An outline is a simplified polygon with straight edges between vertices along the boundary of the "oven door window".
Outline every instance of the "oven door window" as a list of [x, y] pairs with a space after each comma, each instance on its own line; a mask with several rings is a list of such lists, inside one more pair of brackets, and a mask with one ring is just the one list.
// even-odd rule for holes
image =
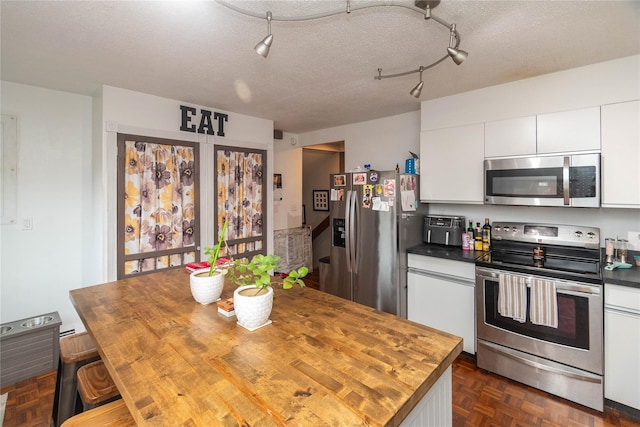
[[[525, 324], [502, 316], [498, 313], [498, 281], [485, 280], [485, 322], [499, 328], [547, 342], [551, 342], [585, 350], [589, 350], [589, 298], [557, 292], [558, 329], [531, 323], [528, 311]], [[529, 307], [529, 289], [527, 289], [527, 307]]]
[[521, 169], [495, 170], [486, 170], [486, 196], [511, 197], [559, 198], [563, 197], [563, 167], [555, 167], [551, 168]]

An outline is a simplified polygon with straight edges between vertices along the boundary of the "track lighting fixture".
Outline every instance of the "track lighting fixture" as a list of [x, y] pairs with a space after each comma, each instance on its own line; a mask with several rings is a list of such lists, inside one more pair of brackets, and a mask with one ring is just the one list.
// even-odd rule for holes
[[[468, 55], [466, 51], [459, 49], [460, 36], [456, 29], [456, 24], [450, 24], [432, 14], [432, 9], [439, 4], [441, 0], [415, 0], [413, 6], [401, 1], [387, 1], [353, 5], [350, 0], [346, 0], [346, 13], [373, 7], [387, 7], [392, 6], [406, 8], [420, 13], [428, 21], [433, 21], [449, 29], [449, 44], [447, 48], [447, 54], [430, 64], [426, 65], [421, 65], [416, 69], [394, 74], [382, 75], [382, 69], [378, 67], [378, 75], [374, 76], [374, 80], [379, 80], [404, 76], [415, 73], [420, 73], [420, 82], [409, 93], [418, 99], [424, 84], [422, 77], [424, 71], [437, 65], [450, 57], [458, 65], [462, 64]], [[266, 14], [268, 26], [268, 35], [254, 47], [256, 52], [266, 58], [268, 54], [273, 41], [273, 36], [271, 32], [271, 21], [304, 21], [318, 19], [345, 13], [345, 9], [341, 9], [312, 15], [279, 17], [273, 17], [269, 10]], [[236, 6], [224, 0], [216, 0], [219, 4], [242, 14], [260, 19], [264, 19], [262, 15]]]
[[424, 82], [422, 76], [423, 69], [422, 65], [419, 69], [420, 77], [420, 81], [410, 92], [410, 94], [416, 98], [419, 98], [421, 94], [422, 89], [424, 85]]
[[457, 39], [455, 34], [456, 30], [456, 24], [451, 24], [450, 42], [447, 51], [449, 55], [456, 64], [459, 65], [467, 58], [468, 53], [462, 50], [457, 49], [455, 43]]
[[273, 36], [271, 32], [271, 26], [272, 14], [269, 10], [266, 14], [266, 17], [268, 25], [268, 35], [261, 41], [254, 48], [256, 52], [265, 58], [268, 56], [271, 45], [273, 41]]

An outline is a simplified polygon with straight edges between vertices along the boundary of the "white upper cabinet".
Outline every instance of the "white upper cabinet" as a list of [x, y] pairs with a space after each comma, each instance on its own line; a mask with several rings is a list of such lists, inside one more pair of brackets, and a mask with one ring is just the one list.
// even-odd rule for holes
[[537, 115], [537, 153], [542, 154], [600, 150], [600, 107], [593, 107], [584, 109], [545, 114]]
[[602, 181], [602, 207], [640, 207], [640, 101], [634, 101], [602, 106], [602, 160], [603, 164]]
[[515, 156], [528, 155], [536, 155], [536, 116], [525, 117], [495, 121], [485, 123], [485, 139], [484, 158]]
[[445, 202], [483, 204], [483, 170], [484, 148], [484, 123], [433, 130], [421, 131], [420, 150], [421, 169], [420, 174], [420, 198], [422, 202]]

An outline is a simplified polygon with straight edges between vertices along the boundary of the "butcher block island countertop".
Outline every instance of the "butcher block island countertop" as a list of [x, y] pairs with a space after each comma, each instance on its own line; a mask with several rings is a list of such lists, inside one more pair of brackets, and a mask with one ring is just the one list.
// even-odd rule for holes
[[[218, 313], [216, 303], [204, 306], [194, 301], [190, 291], [188, 274], [183, 270], [172, 270], [70, 291], [71, 300], [88, 331], [93, 337], [101, 357], [138, 425], [183, 426], [244, 425], [248, 426], [279, 425], [317, 426], [322, 425], [399, 425], [445, 373], [462, 349], [462, 339], [310, 288], [285, 290], [274, 283], [275, 298], [270, 325], [251, 332], [237, 325], [235, 316], [229, 318]], [[227, 282], [221, 299], [231, 298], [236, 285]], [[450, 400], [451, 387], [449, 379], [448, 390]]]

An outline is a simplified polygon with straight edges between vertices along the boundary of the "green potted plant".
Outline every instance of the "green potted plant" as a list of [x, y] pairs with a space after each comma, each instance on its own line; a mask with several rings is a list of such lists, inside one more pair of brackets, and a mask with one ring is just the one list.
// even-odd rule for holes
[[216, 267], [221, 246], [225, 243], [224, 237], [227, 227], [227, 222], [226, 218], [217, 243], [214, 247], [205, 247], [205, 253], [208, 257], [208, 261], [211, 267], [193, 271], [190, 275], [190, 289], [195, 300], [201, 304], [206, 305], [216, 301], [220, 298], [224, 285], [224, 277], [228, 270]]
[[[229, 279], [239, 287], [234, 292], [234, 309], [238, 320], [238, 324], [251, 331], [272, 323], [269, 319], [273, 304], [273, 290], [271, 286], [272, 277], [270, 273], [277, 270], [281, 257], [274, 255], [267, 255], [257, 254], [250, 260], [235, 260], [229, 270]], [[308, 274], [308, 268], [304, 266], [289, 272], [282, 282], [283, 289], [289, 289], [296, 285], [304, 288], [305, 284], [302, 278]]]

